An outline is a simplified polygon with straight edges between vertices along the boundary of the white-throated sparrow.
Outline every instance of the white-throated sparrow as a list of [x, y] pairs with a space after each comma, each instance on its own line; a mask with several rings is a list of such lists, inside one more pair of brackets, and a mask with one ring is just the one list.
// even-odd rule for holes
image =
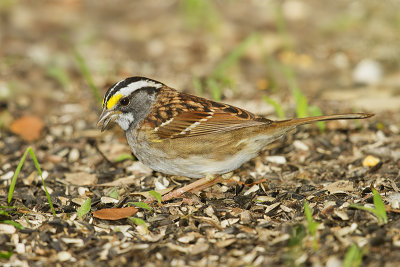
[[108, 89], [103, 100], [103, 109], [97, 125], [103, 130], [114, 120], [124, 131], [129, 144], [135, 156], [143, 163], [152, 169], [166, 174], [196, 178], [203, 178], [163, 198], [165, 201], [192, 189], [213, 183], [206, 177], [222, 175], [230, 172], [238, 168], [244, 163], [255, 157], [269, 144], [300, 125], [319, 121], [345, 119], [363, 119], [373, 116], [373, 114], [358, 113], [323, 116], [274, 121], [255, 115], [245, 110], [226, 104], [216, 102], [192, 95], [179, 92], [157, 81], [142, 77], [131, 77], [118, 82]]

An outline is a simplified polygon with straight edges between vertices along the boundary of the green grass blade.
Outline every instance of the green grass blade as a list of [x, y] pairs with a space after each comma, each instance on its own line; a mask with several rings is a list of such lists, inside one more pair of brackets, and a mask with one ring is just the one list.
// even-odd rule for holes
[[148, 227], [144, 220], [141, 219], [136, 217], [128, 217], [128, 219], [129, 219], [137, 225], [139, 226], [141, 226], [139, 225], [144, 226], [144, 229], [145, 227], [147, 234], [148, 232]]
[[4, 221], [0, 221], [0, 223], [2, 223], [12, 225], [17, 229], [22, 230], [20, 229], [24, 229], [24, 227], [20, 224], [17, 222], [10, 220], [2, 220]]
[[18, 176], [24, 163], [24, 162], [29, 151], [30, 146], [25, 152], [20, 161], [18, 165], [11, 181], [11, 182], [8, 194], [8, 204], [11, 202], [15, 188], [16, 183], [17, 179]]
[[301, 91], [299, 87], [295, 76], [293, 71], [290, 67], [283, 64], [280, 64], [280, 68], [285, 78], [288, 83], [289, 89], [291, 90], [295, 100], [296, 104], [296, 111], [297, 117], [303, 118], [308, 116], [308, 101], [306, 97]]
[[107, 197], [108, 196], [110, 197], [118, 200], [119, 198], [118, 188], [116, 187], [111, 188], [107, 193]]
[[74, 48], [74, 53], [76, 61], [78, 65], [80, 71], [82, 75], [83, 76], [90, 87], [92, 91], [94, 97], [97, 103], [101, 105], [102, 101], [102, 99], [100, 95], [100, 91], [99, 90], [95, 84], [85, 61], [82, 55], [75, 49]]
[[203, 86], [201, 80], [198, 78], [194, 78], [192, 82], [194, 90], [195, 90], [196, 94], [196, 95], [201, 96], [203, 95]]
[[305, 201], [304, 204], [304, 209], [305, 215], [307, 222], [307, 226], [309, 231], [312, 236], [314, 236], [318, 227], [319, 223], [315, 222], [312, 215], [312, 211], [307, 201]]
[[47, 188], [45, 184], [44, 178], [43, 178], [41, 169], [35, 154], [31, 146], [30, 148], [29, 146], [28, 150], [33, 160], [35, 166], [41, 178], [44, 190], [48, 201], [52, 212], [54, 217], [55, 215], [56, 217], [56, 213], [50, 197], [50, 195], [47, 190]]
[[214, 70], [211, 75], [211, 77], [218, 79], [223, 79], [224, 76], [227, 69], [236, 64], [246, 51], [250, 44], [257, 39], [258, 39], [259, 35], [256, 33], [252, 33], [235, 47], [217, 66]]
[[301, 246], [304, 238], [306, 237], [307, 233], [307, 232], [304, 225], [302, 224], [296, 224], [298, 225], [294, 225], [290, 230], [290, 237], [288, 241], [288, 246], [291, 247]]
[[307, 201], [305, 201], [304, 204], [304, 210], [307, 222], [307, 227], [309, 232], [312, 237], [312, 241], [313, 247], [315, 251], [319, 248], [318, 247], [316, 236], [316, 232], [319, 225], [319, 223], [313, 220], [312, 211]]
[[388, 223], [387, 212], [386, 214], [385, 206], [377, 190], [373, 188], [372, 190], [373, 194], [373, 200], [375, 208], [375, 214], [377, 215], [378, 219], [381, 224], [385, 224]]
[[308, 116], [308, 101], [306, 97], [301, 91], [296, 89], [294, 92], [295, 99], [296, 103], [296, 111], [297, 117], [303, 118]]
[[284, 14], [283, 15], [282, 5], [277, 5], [276, 9], [275, 10], [275, 22], [277, 26], [278, 30], [278, 32], [280, 35], [283, 41], [283, 43], [285, 50], [290, 51], [294, 50], [292, 48], [291, 42], [289, 40], [288, 36], [288, 32]]
[[78, 210], [77, 212], [79, 220], [82, 220], [82, 217], [88, 213], [90, 212], [91, 208], [91, 198], [88, 198], [81, 206]]
[[[316, 106], [309, 106], [308, 110], [310, 115], [313, 116], [319, 116], [323, 115], [323, 114], [320, 108]], [[323, 132], [325, 131], [326, 125], [324, 121], [321, 121], [316, 123], [319, 128], [320, 131]]]
[[264, 101], [273, 106], [274, 109], [278, 117], [278, 118], [283, 119], [285, 118], [285, 115], [281, 105], [279, 103], [272, 99], [264, 95], [263, 98]]
[[0, 259], [8, 259], [6, 260], [10, 259], [13, 254], [13, 251], [8, 251], [10, 252], [0, 252]]
[[146, 227], [147, 229], [147, 226], [144, 220], [143, 220], [139, 218], [133, 217], [129, 217], [129, 219], [133, 221], [136, 225], [142, 225]]
[[210, 31], [217, 29], [220, 20], [218, 11], [214, 5], [214, 1], [208, 0], [180, 0], [180, 10], [184, 20], [184, 25], [190, 28], [196, 29], [198, 28]]
[[214, 79], [210, 78], [208, 79], [207, 80], [207, 86], [210, 88], [213, 100], [220, 101], [222, 98], [222, 90], [218, 84]]
[[131, 154], [125, 153], [127, 154], [122, 154], [117, 157], [117, 158], [113, 161], [117, 163], [120, 162], [127, 160], [135, 161], [134, 160], [136, 159], [131, 155], [133, 154]]
[[161, 203], [162, 198], [161, 194], [153, 190], [149, 191], [149, 194], [153, 196], [158, 202], [160, 205]]
[[42, 176], [42, 172], [39, 164], [35, 154], [31, 146], [30, 148], [29, 146], [28, 150], [32, 159], [37, 170], [39, 175]]
[[142, 202], [130, 202], [127, 204], [131, 204], [137, 207], [149, 210], [150, 211], [152, 210], [146, 203]]
[[343, 267], [357, 267], [361, 266], [363, 254], [362, 250], [355, 244], [354, 244], [347, 250], [343, 263]]
[[54, 79], [59, 83], [61, 84], [63, 88], [68, 88], [68, 87], [71, 83], [68, 75], [66, 71], [62, 68], [58, 66], [50, 66], [47, 70], [47, 75]]
[[348, 207], [353, 208], [354, 208], [370, 212], [376, 215], [376, 211], [374, 209], [367, 207], [354, 204], [352, 204]]

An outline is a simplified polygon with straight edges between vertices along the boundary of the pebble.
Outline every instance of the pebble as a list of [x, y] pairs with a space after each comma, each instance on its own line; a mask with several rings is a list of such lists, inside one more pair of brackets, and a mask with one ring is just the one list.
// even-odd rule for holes
[[68, 157], [68, 161], [71, 162], [75, 162], [79, 159], [80, 155], [80, 153], [78, 149], [76, 148], [74, 148], [70, 150]]
[[12, 171], [10, 171], [1, 176], [0, 180], [8, 180], [12, 178], [14, 174], [14, 172]]
[[326, 263], [326, 267], [341, 267], [343, 266], [342, 263], [341, 259], [337, 258], [339, 257], [334, 256], [330, 256], [327, 261]]
[[130, 166], [126, 168], [127, 171], [136, 174], [134, 173], [139, 173], [143, 174], [147, 176], [152, 174], [153, 170], [148, 167], [142, 163], [138, 161], [134, 161]]
[[116, 203], [120, 202], [118, 201], [120, 200], [110, 197], [103, 196], [102, 198], [101, 196], [101, 202], [105, 204]]
[[382, 79], [383, 73], [381, 65], [376, 61], [372, 59], [364, 59], [358, 63], [353, 71], [352, 75], [353, 79], [354, 82], [360, 84], [371, 85], [379, 83]]
[[16, 232], [16, 228], [14, 226], [7, 224], [0, 224], [0, 234], [12, 234]]
[[84, 187], [80, 187], [79, 186], [78, 191], [79, 196], [86, 196], [86, 192], [90, 191], [89, 190], [89, 189]]
[[285, 164], [287, 162], [285, 157], [281, 156], [268, 156], [267, 155], [266, 160], [272, 163], [281, 164]]
[[155, 188], [157, 190], [163, 190], [167, 188], [168, 188], [169, 184], [168, 178], [167, 180], [165, 177], [158, 177], [160, 178], [156, 178], [154, 182]]
[[195, 240], [195, 235], [193, 234], [188, 234], [184, 236], [183, 236], [179, 238], [178, 237], [178, 242], [184, 243], [186, 244], [191, 242]]
[[389, 203], [392, 208], [395, 209], [399, 209], [400, 207], [399, 202], [400, 204], [400, 193], [396, 192], [392, 193], [391, 193], [387, 195], [386, 199]]
[[282, 10], [285, 17], [290, 20], [294, 20], [296, 21], [301, 20], [307, 17], [309, 12], [308, 11], [308, 6], [302, 1], [292, 0], [288, 0], [290, 1], [284, 1], [282, 5]]
[[26, 253], [25, 244], [21, 243], [19, 243], [15, 245], [15, 250], [18, 254], [22, 254]]
[[240, 218], [241, 223], [246, 224], [250, 223], [252, 221], [251, 218], [251, 214], [249, 210], [244, 210], [242, 213], [241, 211]]
[[342, 69], [346, 69], [348, 68], [350, 63], [349, 60], [348, 56], [344, 53], [343, 52], [339, 52], [335, 54], [334, 54], [332, 58], [332, 62], [337, 68]]
[[349, 219], [349, 218], [347, 214], [347, 213], [342, 210], [334, 210], [334, 214], [344, 221], [350, 220]]
[[63, 262], [67, 261], [71, 259], [71, 256], [70, 252], [66, 251], [62, 251], [58, 253], [57, 256], [58, 260], [62, 262]]
[[309, 151], [309, 147], [303, 142], [299, 140], [295, 140], [293, 143], [294, 147], [299, 150], [305, 151]]

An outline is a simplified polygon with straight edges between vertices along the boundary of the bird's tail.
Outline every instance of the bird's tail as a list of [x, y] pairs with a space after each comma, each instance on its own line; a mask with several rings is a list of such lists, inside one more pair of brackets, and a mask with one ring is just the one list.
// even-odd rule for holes
[[352, 119], [365, 119], [374, 116], [374, 114], [366, 113], [350, 113], [346, 114], [342, 114], [328, 115], [311, 117], [303, 118], [298, 118], [286, 120], [278, 121], [274, 121], [273, 124], [280, 127], [285, 127], [285, 126], [289, 127], [289, 128], [294, 126], [294, 127], [302, 125], [316, 122], [321, 121], [333, 120]]

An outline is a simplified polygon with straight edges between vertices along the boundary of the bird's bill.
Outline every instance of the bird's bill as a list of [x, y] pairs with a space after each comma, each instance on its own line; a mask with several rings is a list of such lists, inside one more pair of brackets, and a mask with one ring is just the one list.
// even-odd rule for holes
[[101, 131], [104, 131], [110, 123], [115, 121], [121, 113], [120, 111], [116, 111], [104, 109], [103, 110], [101, 114], [97, 123], [97, 127], [101, 129]]

